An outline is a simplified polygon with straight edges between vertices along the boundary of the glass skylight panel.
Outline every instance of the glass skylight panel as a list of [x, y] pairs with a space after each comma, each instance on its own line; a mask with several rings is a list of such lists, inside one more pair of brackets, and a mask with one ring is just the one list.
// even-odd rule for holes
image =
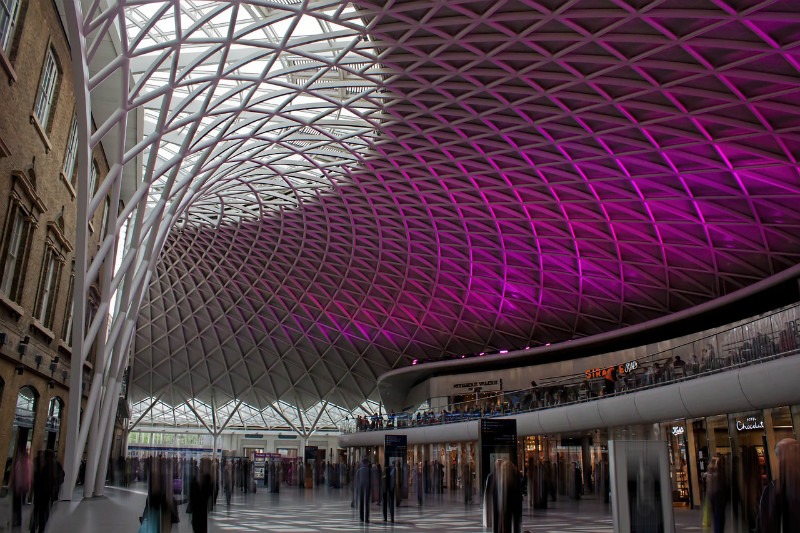
[[[299, 171], [318, 175], [320, 180], [301, 184], [329, 188], [321, 172], [308, 160], [315, 157], [320, 168], [331, 165], [332, 157], [317, 154], [347, 154], [348, 150], [338, 147], [326, 150], [323, 145], [338, 142], [316, 131], [295, 133], [303, 124], [344, 116], [338, 106], [313, 94], [313, 90], [337, 99], [351, 98], [370, 83], [351, 72], [342, 71], [333, 63], [341, 48], [359, 37], [362, 24], [354, 7], [330, 4], [311, 14], [296, 11], [296, 2], [286, 2], [287, 9], [269, 8], [245, 4], [235, 11], [232, 4], [188, 0], [180, 3], [180, 30], [175, 22], [176, 4], [150, 3], [126, 8], [128, 42], [146, 54], [136, 56], [134, 81], [145, 80], [136, 98], [152, 101], [145, 105], [145, 136], [153, 131], [164, 113], [159, 104], [166, 97], [175, 113], [169, 116], [154, 153], [159, 162], [153, 179], [166, 184], [159, 176], [179, 164], [181, 174], [209, 169], [211, 183], [234, 178], [225, 162], [229, 160], [237, 165], [251, 157], [265, 164], [258, 179], [269, 179], [270, 171], [288, 176]], [[166, 55], [163, 50], [146, 51], [148, 47], [178, 39], [182, 40], [180, 53]], [[359, 90], [343, 91], [341, 80], [353, 76]], [[314, 76], [319, 76], [306, 93], [296, 93], [294, 87], [307, 85]], [[353, 64], [352, 71], [364, 67], [364, 59], [340, 59]], [[192, 162], [202, 160], [198, 150], [213, 152], [204, 157], [203, 169], [193, 167]], [[229, 196], [238, 191], [221, 181], [217, 186]], [[238, 36], [228, 43], [230, 23]], [[189, 139], [191, 150], [187, 155], [180, 147]], [[220, 70], [218, 62], [224, 58], [230, 67]], [[332, 23], [333, 18], [346, 14], [341, 24]], [[151, 204], [159, 194], [151, 190], [149, 196]], [[347, 120], [360, 121], [354, 114], [347, 113]], [[281, 133], [283, 127], [279, 123], [286, 123], [290, 129]], [[245, 209], [242, 213], [258, 213], [256, 209]], [[149, 20], [155, 17], [159, 19], [151, 26]], [[177, 78], [170, 73], [177, 66]], [[166, 87], [170, 96], [161, 95]], [[285, 41], [284, 50], [276, 48]], [[199, 128], [190, 127], [199, 120]], [[223, 147], [230, 142], [233, 150]], [[304, 156], [298, 152], [312, 150]], [[145, 168], [150, 157], [144, 157]]]
[[315, 17], [306, 15], [301, 17], [293, 33], [293, 36], [308, 36], [321, 35], [324, 30], [321, 25], [319, 20]]
[[237, 74], [244, 75], [251, 77], [259, 76], [264, 72], [267, 67], [269, 62], [267, 57], [262, 54], [254, 54], [252, 59], [250, 59], [240, 64], [237, 68]]
[[293, 17], [287, 17], [270, 24], [270, 28], [274, 33], [279, 40], [283, 38], [288, 33], [293, 21]]

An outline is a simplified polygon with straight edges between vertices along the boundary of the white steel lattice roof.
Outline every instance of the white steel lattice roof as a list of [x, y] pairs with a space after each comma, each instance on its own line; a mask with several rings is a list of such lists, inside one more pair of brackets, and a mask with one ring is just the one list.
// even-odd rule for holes
[[[350, 418], [358, 415], [367, 416], [378, 411], [378, 403], [367, 401], [357, 409], [348, 410], [322, 402], [303, 410], [294, 405], [279, 401], [261, 409], [236, 401], [230, 401], [215, 408], [194, 398], [179, 405], [169, 405], [156, 398], [148, 397], [133, 403], [131, 410], [131, 420], [146, 426], [153, 426], [177, 428], [205, 425], [211, 426], [213, 421], [227, 429], [279, 429], [288, 427], [310, 434], [312, 429], [321, 428], [345, 428]], [[209, 431], [213, 432], [214, 427], [209, 427]]]
[[743, 288], [799, 263], [800, 3], [793, 1], [708, 0], [388, 1], [123, 2], [85, 6], [89, 53], [98, 38], [118, 31], [120, 53], [103, 64], [91, 61], [96, 93], [110, 72], [122, 72], [126, 108], [143, 110], [143, 139], [118, 159], [124, 165], [141, 165], [147, 212], [142, 235], [159, 233], [150, 251], [139, 251], [139, 264], [153, 273], [140, 307], [134, 345], [131, 393], [135, 399], [157, 397], [168, 405], [241, 401], [259, 413], [280, 401], [312, 412], [321, 400], [348, 410], [376, 397], [376, 376], [418, 358], [519, 348], [596, 334], [673, 313]]

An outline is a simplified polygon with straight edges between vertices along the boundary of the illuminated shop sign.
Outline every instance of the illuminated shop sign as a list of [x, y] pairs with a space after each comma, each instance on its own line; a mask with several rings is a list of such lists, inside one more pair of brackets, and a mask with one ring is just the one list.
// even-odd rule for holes
[[738, 420], [736, 422], [736, 426], [738, 431], [744, 431], [753, 430], [764, 429], [764, 421], [760, 420], [755, 417], [747, 417], [744, 421]]
[[[585, 372], [586, 379], [603, 378], [606, 372], [607, 372], [614, 368], [613, 365], [612, 367], [588, 369]], [[637, 369], [639, 365], [637, 361], [633, 360], [616, 366], [617, 373], [620, 375], [631, 372]]]
[[673, 426], [672, 429], [672, 434], [675, 436], [679, 436], [684, 434], [685, 430], [684, 426]]
[[502, 379], [490, 379], [492, 380], [487, 380], [454, 384], [453, 387], [454, 391], [458, 393], [469, 392], [476, 392], [477, 390], [486, 391], [498, 391], [502, 390]]

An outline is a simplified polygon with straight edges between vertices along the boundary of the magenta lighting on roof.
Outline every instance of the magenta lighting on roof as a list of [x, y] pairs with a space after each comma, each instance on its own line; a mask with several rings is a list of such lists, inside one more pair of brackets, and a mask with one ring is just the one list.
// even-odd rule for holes
[[[800, 262], [800, 23], [800, 2], [668, 0], [640, 9], [625, 2], [574, 1], [356, 2], [352, 5], [271, 3], [268, 19], [259, 3], [181, 2], [186, 22], [214, 17], [214, 27], [150, 24], [153, 11], [139, 2], [123, 0], [121, 8], [96, 14], [84, 27], [120, 31], [125, 57], [88, 63], [101, 74], [88, 85], [101, 91], [105, 80], [134, 76], [130, 94], [113, 93], [114, 110], [142, 106], [147, 133], [109, 165], [150, 163], [144, 169], [149, 224], [166, 237], [154, 247], [159, 256], [135, 261], [152, 270], [138, 313], [131, 387], [132, 400], [163, 395], [172, 404], [195, 396], [209, 403], [237, 399], [259, 408], [278, 400], [305, 407], [323, 400], [350, 410], [377, 396], [376, 377], [404, 365], [532, 348], [608, 332], [685, 310], [757, 283]], [[117, 127], [97, 124], [98, 135]]]

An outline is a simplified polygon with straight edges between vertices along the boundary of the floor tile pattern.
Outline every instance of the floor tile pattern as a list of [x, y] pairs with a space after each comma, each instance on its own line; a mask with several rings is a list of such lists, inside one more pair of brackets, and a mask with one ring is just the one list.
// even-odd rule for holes
[[[383, 522], [381, 508], [375, 504], [371, 509], [370, 522], [366, 524], [359, 522], [357, 509], [351, 508], [349, 491], [332, 489], [306, 490], [284, 487], [278, 495], [259, 490], [256, 494], [235, 494], [230, 507], [225, 506], [222, 494], [209, 520], [209, 533], [250, 532], [281, 533], [326, 533], [359, 531], [384, 532], [483, 533], [480, 505], [466, 505], [454, 495], [429, 496], [422, 507], [406, 502], [397, 510], [394, 524]], [[107, 488], [105, 497], [79, 502], [59, 502], [47, 531], [57, 533], [68, 531], [89, 531], [93, 533], [136, 533], [145, 498], [144, 486], [129, 489]], [[552, 508], [544, 511], [524, 509], [523, 530], [536, 533], [613, 533], [610, 506], [588, 499], [580, 502], [557, 501]], [[676, 532], [702, 531], [699, 511], [676, 510]], [[186, 514], [183, 504], [180, 515], [181, 522], [173, 527], [173, 533], [191, 533], [191, 516]]]

